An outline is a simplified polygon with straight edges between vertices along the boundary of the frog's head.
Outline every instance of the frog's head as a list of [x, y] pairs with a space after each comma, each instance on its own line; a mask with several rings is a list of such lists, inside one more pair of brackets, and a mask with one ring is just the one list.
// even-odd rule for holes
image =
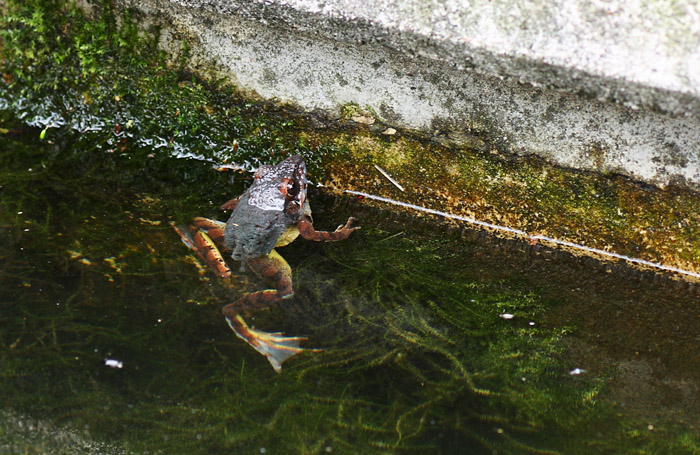
[[289, 216], [296, 216], [300, 214], [306, 198], [306, 166], [302, 157], [294, 155], [273, 166], [262, 166], [256, 171], [253, 183], [249, 189], [249, 203], [263, 210], [276, 211], [282, 211]]

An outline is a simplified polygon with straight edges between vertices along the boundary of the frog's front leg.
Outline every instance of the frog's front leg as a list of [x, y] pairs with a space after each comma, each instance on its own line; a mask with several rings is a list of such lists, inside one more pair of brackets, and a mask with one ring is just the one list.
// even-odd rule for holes
[[319, 241], [336, 241], [345, 239], [354, 231], [360, 229], [360, 226], [351, 227], [356, 218], [350, 217], [344, 225], [340, 225], [334, 232], [324, 231], [317, 231], [314, 229], [312, 220], [310, 214], [305, 214], [303, 218], [297, 223], [297, 227], [302, 237], [308, 240]]
[[250, 328], [243, 319], [242, 314], [249, 314], [257, 310], [265, 309], [276, 303], [293, 295], [291, 272], [290, 265], [273, 249], [269, 255], [261, 258], [250, 259], [246, 262], [257, 275], [271, 280], [275, 284], [275, 289], [262, 290], [245, 295], [222, 309], [227, 322], [236, 335], [245, 341], [260, 353], [266, 357], [277, 373], [281, 372], [282, 363], [291, 357], [305, 350], [299, 347], [299, 342], [307, 339], [303, 337], [285, 337], [280, 333], [270, 333]]

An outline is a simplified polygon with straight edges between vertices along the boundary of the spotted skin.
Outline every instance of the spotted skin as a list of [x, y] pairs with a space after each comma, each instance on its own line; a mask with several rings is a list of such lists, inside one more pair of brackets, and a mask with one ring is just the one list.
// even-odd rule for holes
[[[189, 227], [172, 224], [173, 227], [180, 236], [183, 242], [199, 256], [202, 261], [209, 265], [216, 275], [222, 278], [230, 278], [231, 272], [220, 252], [218, 247], [219, 241], [223, 241], [223, 226], [220, 228], [213, 228], [208, 224], [219, 223], [219, 222], [197, 217]], [[209, 229], [204, 228], [209, 225]], [[200, 222], [205, 220], [207, 223]]]

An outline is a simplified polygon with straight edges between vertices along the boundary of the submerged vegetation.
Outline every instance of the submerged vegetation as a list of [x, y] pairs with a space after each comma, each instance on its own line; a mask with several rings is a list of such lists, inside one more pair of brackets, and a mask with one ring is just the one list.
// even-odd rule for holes
[[[17, 410], [84, 430], [84, 435], [113, 439], [130, 450], [199, 453], [265, 449], [271, 453], [340, 453], [447, 453], [466, 444], [477, 454], [490, 447], [517, 454], [527, 449], [535, 453], [555, 443], [540, 434], [545, 428], [567, 438], [583, 415], [597, 416], [593, 398], [599, 381], [571, 381], [559, 361], [559, 340], [565, 330], [528, 325], [527, 320], [539, 321], [548, 302], [506, 283], [477, 284], [461, 264], [473, 245], [434, 239], [419, 229], [397, 234], [367, 225], [362, 240], [343, 245], [292, 244], [283, 251], [295, 268], [296, 297], [286, 305], [256, 318], [260, 326], [282, 327], [310, 336], [308, 343], [326, 350], [290, 361], [278, 377], [261, 357], [237, 340], [224, 325], [219, 307], [237, 297], [210, 276], [200, 276], [166, 220], [189, 210], [186, 206], [207, 207], [209, 195], [202, 193], [183, 200], [177, 192], [164, 190], [157, 174], [150, 183], [121, 188], [121, 178], [82, 159], [60, 158], [47, 168], [28, 171], [23, 164], [39, 159], [53, 148], [34, 140], [27, 144], [3, 140], [14, 152], [2, 154], [3, 207], [0, 211], [5, 269], [0, 274], [2, 365], [0, 398]], [[109, 357], [124, 362], [121, 370], [104, 365]], [[333, 201], [322, 201], [324, 219], [331, 213]], [[347, 208], [336, 208], [333, 218], [345, 217]], [[506, 313], [515, 315], [511, 322], [499, 316]]]
[[[274, 310], [255, 315], [256, 324], [310, 337], [306, 344], [324, 351], [295, 357], [277, 376], [263, 358], [233, 336], [218, 309], [258, 283], [252, 276], [235, 276], [236, 292], [218, 282], [210, 273], [198, 273], [196, 263], [167, 223], [200, 216], [220, 217], [217, 206], [242, 190], [252, 168], [293, 152], [304, 155], [319, 179], [322, 159], [345, 153], [344, 148], [302, 131], [303, 120], [286, 117], [265, 105], [240, 99], [229, 87], [197, 79], [157, 50], [157, 30], [141, 31], [127, 13], [118, 17], [106, 2], [89, 21], [78, 8], [49, 0], [12, 2], [1, 20], [0, 164], [0, 399], [8, 414], [26, 414], [50, 427], [75, 429], [82, 437], [110, 442], [130, 453], [388, 454], [483, 453], [587, 454], [602, 448], [612, 453], [698, 453], [698, 434], [676, 422], [658, 421], [653, 432], [639, 419], [627, 418], [602, 398], [607, 373], [572, 376], [564, 339], [576, 327], [547, 323], [547, 312], [570, 297], [545, 292], [523, 273], [510, 275], [495, 271], [504, 258], [473, 240], [436, 234], [430, 227], [395, 222], [354, 202], [311, 191], [316, 222], [322, 229], [359, 212], [363, 230], [341, 244], [294, 243], [280, 251], [294, 269], [295, 297]], [[27, 452], [47, 449], [41, 441], [16, 440], [9, 426], [0, 426], [0, 443]], [[243, 164], [241, 172], [215, 172], [211, 165]], [[76, 453], [66, 446], [52, 447], [53, 453]]]

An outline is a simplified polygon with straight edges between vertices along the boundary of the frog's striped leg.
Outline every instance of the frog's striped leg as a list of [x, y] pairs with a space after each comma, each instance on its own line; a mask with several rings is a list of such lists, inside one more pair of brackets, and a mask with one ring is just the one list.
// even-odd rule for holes
[[225, 222], [210, 219], [202, 217], [195, 217], [190, 224], [190, 230], [197, 229], [204, 231], [221, 251], [225, 251], [228, 250], [224, 240]]
[[205, 218], [198, 217], [194, 219], [188, 227], [180, 225], [171, 224], [175, 230], [180, 236], [183, 242], [199, 256], [201, 260], [210, 266], [217, 276], [224, 278], [230, 277], [231, 273], [230, 269], [222, 256], [219, 248], [224, 246], [224, 231], [225, 223]]
[[305, 350], [314, 351], [317, 350], [299, 348], [299, 342], [307, 339], [303, 337], [286, 337], [279, 333], [270, 333], [250, 328], [240, 314], [248, 314], [254, 311], [268, 308], [272, 305], [293, 296], [292, 279], [291, 270], [287, 262], [273, 249], [268, 256], [246, 261], [255, 273], [272, 281], [276, 288], [254, 292], [243, 296], [235, 302], [225, 306], [222, 310], [229, 325], [236, 335], [245, 341], [260, 353], [266, 357], [277, 373], [281, 372], [281, 364], [291, 357]]

